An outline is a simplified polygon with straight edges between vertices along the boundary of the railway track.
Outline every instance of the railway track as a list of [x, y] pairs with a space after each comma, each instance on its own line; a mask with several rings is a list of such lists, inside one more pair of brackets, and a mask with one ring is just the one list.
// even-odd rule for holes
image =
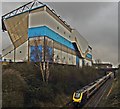
[[86, 107], [95, 107], [93, 109], [97, 107], [101, 107], [97, 105], [101, 104], [99, 103], [102, 102], [101, 100], [107, 97], [107, 93], [108, 94], [111, 87], [112, 81], [114, 79], [111, 79], [109, 80], [96, 92], [88, 101], [83, 107], [83, 108]]
[[[112, 84], [113, 78], [109, 79], [109, 80], [104, 83], [106, 84], [104, 84], [97, 90], [95, 94], [93, 94], [85, 104], [81, 107], [82, 109], [86, 108], [91, 107], [94, 109], [97, 107], [101, 107], [100, 106], [99, 104], [103, 101], [102, 100], [106, 98], [111, 88]], [[69, 107], [69, 109], [74, 109], [74, 107], [71, 100], [70, 102], [69, 100], [68, 104], [67, 102], [65, 106], [63, 106], [63, 109], [66, 107]]]

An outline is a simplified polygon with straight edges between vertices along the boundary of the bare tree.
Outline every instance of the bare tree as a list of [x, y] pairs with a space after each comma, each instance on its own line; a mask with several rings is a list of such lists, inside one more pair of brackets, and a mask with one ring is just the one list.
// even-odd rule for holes
[[95, 62], [96, 63], [98, 64], [102, 62], [101, 61], [100, 59], [96, 59]]
[[39, 62], [39, 65], [42, 76], [43, 82], [47, 82], [48, 84], [49, 74], [49, 63], [51, 62], [52, 64], [53, 60], [53, 56], [54, 57], [53, 53], [53, 49], [51, 47], [47, 46], [47, 41], [45, 38], [44, 42], [45, 40], [43, 49], [44, 53], [44, 58], [46, 59], [43, 59], [44, 61], [43, 63], [42, 61], [42, 50], [39, 49], [40, 45], [39, 47], [37, 41], [39, 41], [35, 39], [34, 41], [35, 45], [34, 50], [32, 50], [31, 55], [33, 55], [34, 58], [33, 61], [38, 62]]
[[34, 41], [35, 45], [35, 49], [31, 52], [31, 55], [33, 55], [35, 59], [32, 61], [39, 62], [39, 65], [42, 76], [43, 82], [45, 82], [44, 71], [43, 71], [42, 58], [42, 51], [39, 50], [39, 47], [37, 43], [37, 42], [36, 38]]

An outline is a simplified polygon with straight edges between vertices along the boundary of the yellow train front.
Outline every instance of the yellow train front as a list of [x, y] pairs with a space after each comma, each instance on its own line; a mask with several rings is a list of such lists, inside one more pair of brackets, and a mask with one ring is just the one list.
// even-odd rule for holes
[[75, 93], [74, 91], [73, 98], [73, 104], [75, 107], [79, 107], [83, 106], [87, 99], [87, 94], [84, 92], [80, 91], [76, 91]]
[[79, 90], [78, 90], [75, 92], [74, 92], [72, 100], [73, 100], [73, 104], [75, 107], [79, 107], [83, 106], [90, 97], [91, 96], [105, 83], [108, 79], [110, 79], [112, 72], [109, 73], [105, 76], [93, 82]]

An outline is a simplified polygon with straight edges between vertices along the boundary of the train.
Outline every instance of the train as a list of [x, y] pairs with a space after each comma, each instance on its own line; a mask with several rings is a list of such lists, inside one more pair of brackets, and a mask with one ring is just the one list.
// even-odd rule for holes
[[79, 90], [78, 90], [73, 93], [72, 102], [74, 107], [79, 107], [83, 106], [94, 93], [104, 84], [107, 80], [111, 78], [112, 72], [109, 72], [108, 74], [97, 80], [93, 82]]

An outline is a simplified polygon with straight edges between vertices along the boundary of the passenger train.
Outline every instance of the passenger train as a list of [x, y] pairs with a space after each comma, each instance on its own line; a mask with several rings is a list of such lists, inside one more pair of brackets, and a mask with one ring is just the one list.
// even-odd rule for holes
[[111, 73], [110, 71], [107, 75], [93, 82], [79, 90], [78, 90], [75, 92], [74, 92], [72, 100], [74, 106], [77, 107], [83, 106], [87, 101], [90, 97], [91, 96], [106, 82], [109, 78], [111, 78], [112, 71]]

